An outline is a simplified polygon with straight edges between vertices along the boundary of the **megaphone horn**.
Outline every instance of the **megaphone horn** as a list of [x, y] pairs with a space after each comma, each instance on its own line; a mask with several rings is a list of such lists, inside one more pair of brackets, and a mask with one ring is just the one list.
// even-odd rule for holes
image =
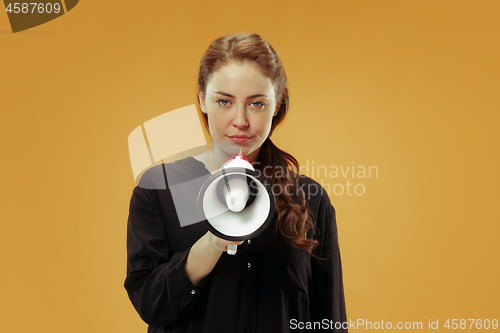
[[[198, 197], [198, 211], [201, 218], [212, 233], [220, 238], [232, 241], [241, 241], [256, 236], [265, 230], [274, 217], [275, 205], [275, 199], [271, 191], [271, 187], [253, 168], [250, 162], [240, 155], [235, 155], [223, 164], [221, 168], [207, 179], [201, 188]], [[236, 254], [236, 245], [229, 245], [227, 253]]]

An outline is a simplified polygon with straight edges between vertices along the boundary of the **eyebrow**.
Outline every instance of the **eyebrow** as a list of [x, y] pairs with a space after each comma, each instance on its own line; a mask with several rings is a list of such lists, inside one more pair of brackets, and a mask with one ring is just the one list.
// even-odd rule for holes
[[[216, 92], [214, 93], [218, 94], [232, 98], [234, 98], [236, 97], [232, 95], [224, 92], [222, 92], [218, 91], [220, 92]], [[247, 99], [249, 99], [259, 97], [267, 97], [266, 95], [262, 94], [255, 94], [257, 95], [248, 96]]]

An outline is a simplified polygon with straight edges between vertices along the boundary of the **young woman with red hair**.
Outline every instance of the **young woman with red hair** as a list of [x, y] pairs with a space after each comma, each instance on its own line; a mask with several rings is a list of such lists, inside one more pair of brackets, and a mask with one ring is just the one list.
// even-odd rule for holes
[[[198, 98], [205, 123], [215, 143], [210, 152], [193, 158], [188, 158], [163, 166], [164, 170], [192, 179], [209, 175], [214, 165], [218, 167], [237, 150], [248, 159], [272, 187], [276, 202], [276, 211], [273, 221], [263, 233], [244, 242], [226, 241], [214, 235], [201, 223], [180, 228], [170, 189], [154, 190], [136, 187], [131, 198], [127, 238], [128, 261], [125, 287], [134, 306], [143, 320], [149, 324], [148, 332], [189, 332], [198, 333], [249, 332], [330, 331], [347, 332], [341, 263], [337, 234], [335, 212], [326, 193], [318, 183], [307, 177], [299, 174], [299, 165], [294, 157], [275, 146], [271, 139], [272, 132], [285, 117], [289, 108], [289, 98], [286, 74], [280, 59], [271, 45], [257, 34], [239, 34], [222, 37], [214, 41], [201, 59], [198, 82]], [[238, 253], [232, 256], [223, 254], [229, 244], [239, 244]]]

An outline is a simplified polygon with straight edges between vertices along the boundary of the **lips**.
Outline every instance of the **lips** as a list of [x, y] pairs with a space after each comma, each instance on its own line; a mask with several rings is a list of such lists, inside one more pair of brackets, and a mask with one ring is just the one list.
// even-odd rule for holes
[[228, 136], [230, 140], [234, 142], [235, 143], [243, 143], [247, 141], [251, 138], [250, 136], [242, 135], [235, 135], [231, 136]]

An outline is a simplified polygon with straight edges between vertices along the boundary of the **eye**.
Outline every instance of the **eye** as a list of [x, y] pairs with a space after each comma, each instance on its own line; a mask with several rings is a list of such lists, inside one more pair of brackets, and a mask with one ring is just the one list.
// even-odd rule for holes
[[230, 105], [230, 101], [228, 100], [222, 99], [220, 99], [215, 102], [221, 106], [226, 106]]
[[258, 108], [264, 108], [265, 104], [265, 103], [257, 101], [255, 101], [251, 103], [252, 106]]

